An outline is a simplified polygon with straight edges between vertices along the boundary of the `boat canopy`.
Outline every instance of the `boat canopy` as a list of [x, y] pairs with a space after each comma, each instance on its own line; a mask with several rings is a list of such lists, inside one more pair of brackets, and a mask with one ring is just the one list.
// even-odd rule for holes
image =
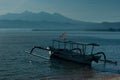
[[[90, 51], [91, 54], [93, 54], [93, 52], [94, 46], [98, 46], [100, 45], [95, 43], [91, 43], [77, 42], [64, 40], [53, 40], [52, 46], [54, 49], [56, 45], [56, 48], [61, 49], [61, 48], [66, 49], [70, 49], [70, 50], [74, 49], [78, 49], [78, 48], [82, 50], [82, 54], [85, 54], [87, 50], [87, 48], [86, 50], [87, 46], [91, 46], [92, 48]], [[59, 45], [62, 44], [63, 44], [63, 46]], [[67, 46], [68, 45], [70, 46]], [[80, 46], [81, 46], [81, 47], [80, 48]]]
[[63, 43], [74, 44], [80, 45], [84, 45], [88, 46], [86, 45], [95, 46], [101, 46], [98, 44], [94, 43], [90, 43], [78, 42], [70, 41], [66, 41], [62, 40], [64, 41], [58, 40], [53, 40], [53, 42]]

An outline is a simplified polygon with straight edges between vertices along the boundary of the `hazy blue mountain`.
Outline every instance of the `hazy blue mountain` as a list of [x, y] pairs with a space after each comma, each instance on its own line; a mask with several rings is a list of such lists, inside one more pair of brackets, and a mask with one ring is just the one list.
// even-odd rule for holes
[[26, 11], [22, 13], [10, 13], [0, 16], [0, 20], [17, 20], [30, 21], [41, 21], [54, 22], [76, 22], [76, 21], [66, 17], [60, 14], [56, 13], [52, 14], [45, 12], [35, 13], [27, 11]]
[[93, 30], [101, 30], [108, 29], [108, 30], [110, 29], [111, 30], [115, 28], [115, 29], [119, 29], [120, 27], [120, 22], [108, 23], [110, 22], [97, 23], [87, 22], [75, 20], [72, 19], [64, 16], [58, 13], [54, 13], [52, 14], [45, 12], [35, 13], [27, 11], [26, 11], [22, 13], [10, 13], [3, 15], [0, 16], [0, 28], [46, 28], [61, 29], [77, 29], [84, 30], [82, 29]]

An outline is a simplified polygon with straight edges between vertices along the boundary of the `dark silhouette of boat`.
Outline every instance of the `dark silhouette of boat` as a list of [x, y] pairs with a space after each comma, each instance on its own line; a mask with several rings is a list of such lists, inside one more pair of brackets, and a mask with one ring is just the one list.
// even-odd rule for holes
[[[64, 40], [52, 40], [52, 45], [46, 48], [40, 47], [42, 46], [37, 46], [33, 47], [29, 53], [36, 56], [47, 59], [49, 59], [45, 57], [40, 55], [34, 54], [32, 53], [35, 48], [36, 50], [36, 48], [49, 51], [50, 55], [50, 59], [54, 58], [58, 58], [60, 59], [69, 61], [77, 63], [89, 65], [91, 66], [91, 64], [93, 61], [97, 63], [100, 61], [103, 61], [104, 63], [108, 62], [109, 63], [113, 63], [117, 64], [117, 62], [116, 61], [106, 60], [106, 56], [104, 52], [100, 52], [94, 53], [94, 47], [99, 46], [99, 44], [94, 43], [90, 43], [76, 42], [63, 39]], [[103, 59], [101, 59], [101, 56], [103, 56]]]

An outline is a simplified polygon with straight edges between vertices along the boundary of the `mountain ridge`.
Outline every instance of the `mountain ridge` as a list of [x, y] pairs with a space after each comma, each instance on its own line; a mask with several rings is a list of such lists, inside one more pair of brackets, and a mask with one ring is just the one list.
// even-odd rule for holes
[[62, 29], [67, 28], [65, 29], [69, 28], [84, 29], [103, 29], [116, 28], [114, 29], [120, 28], [120, 22], [104, 22], [100, 23], [88, 22], [76, 20], [74, 20], [58, 13], [55, 13], [51, 14], [43, 11], [38, 13], [36, 13], [28, 11], [25, 11], [21, 13], [9, 13], [4, 15], [0, 15], [0, 29], [1, 27], [4, 28], [22, 28], [20, 27], [25, 28], [45, 28], [43, 27], [48, 28], [64, 28]]
[[[35, 21], [46, 21], [44, 20], [49, 21], [53, 21], [53, 22], [58, 20], [56, 19], [60, 19], [57, 21], [62, 22], [66, 22], [64, 21], [69, 22], [67, 21], [71, 22], [70, 21], [72, 22], [73, 21], [85, 23], [83, 22], [87, 23], [84, 21], [81, 21], [72, 19], [60, 14], [55, 12], [56, 13], [51, 14], [43, 11], [36, 13], [28, 11], [25, 11], [21, 13], [9, 13], [2, 15], [0, 15], [0, 20], [22, 20]], [[88, 23], [92, 23], [94, 22], [86, 22]], [[33, 17], [33, 18], [30, 17], [34, 16]]]

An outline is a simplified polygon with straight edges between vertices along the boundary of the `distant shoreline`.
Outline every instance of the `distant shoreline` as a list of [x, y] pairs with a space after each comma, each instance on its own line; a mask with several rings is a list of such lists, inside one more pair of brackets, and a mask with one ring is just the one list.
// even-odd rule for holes
[[120, 29], [55, 29], [41, 28], [0, 28], [0, 30], [25, 30], [38, 31], [91, 31], [104, 32], [120, 32]]
[[89, 29], [86, 31], [101, 31], [114, 32], [120, 32], [120, 29], [110, 28], [108, 29]]
[[84, 31], [86, 30], [74, 29], [32, 29], [32, 31]]
[[32, 29], [32, 31], [96, 31], [103, 32], [101, 31], [110, 32], [120, 32], [120, 29], [83, 29], [85, 30], [77, 29]]

